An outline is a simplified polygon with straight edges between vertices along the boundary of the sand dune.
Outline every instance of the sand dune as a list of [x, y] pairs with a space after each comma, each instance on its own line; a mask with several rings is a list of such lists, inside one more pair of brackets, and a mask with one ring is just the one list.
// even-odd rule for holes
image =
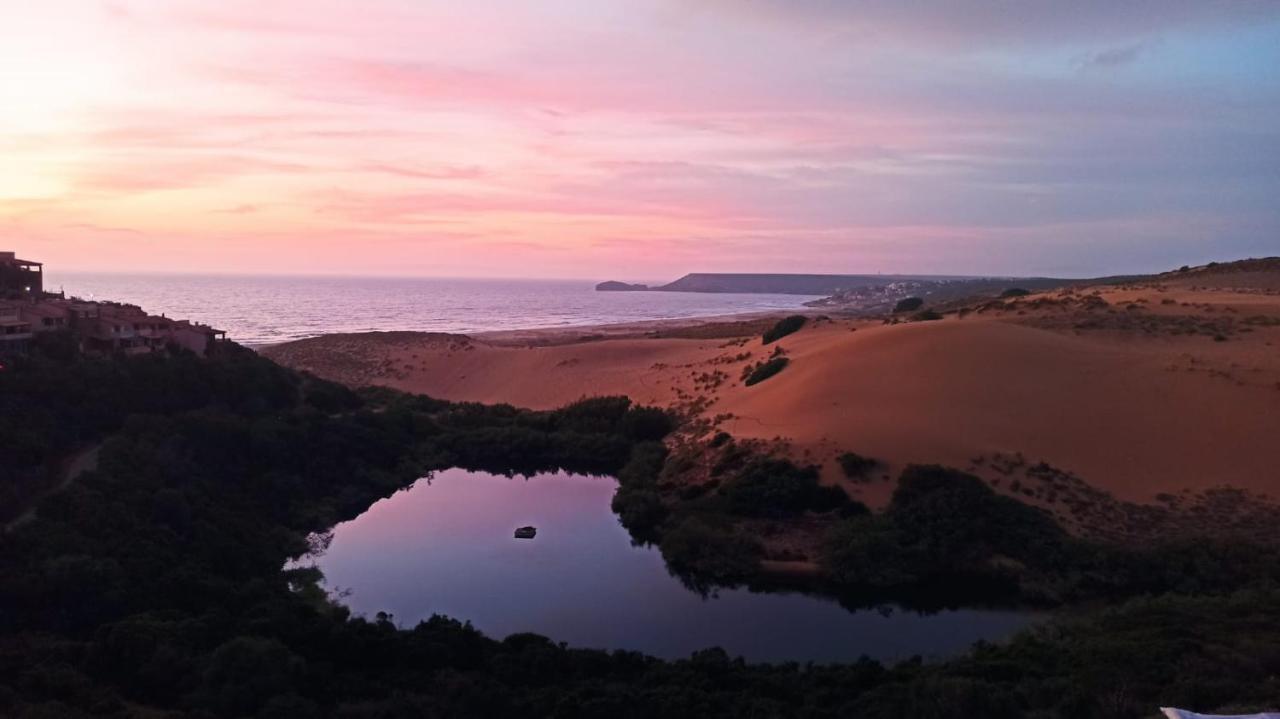
[[[1280, 299], [1280, 295], [1177, 287], [1108, 288], [1100, 297], [1108, 304], [1082, 311], [1072, 304], [1081, 294], [1056, 293], [1034, 306], [1035, 295], [1005, 310], [896, 325], [847, 321], [818, 322], [781, 341], [792, 362], [781, 374], [750, 388], [739, 382], [743, 366], [767, 353], [755, 336], [740, 339], [626, 338], [531, 347], [502, 346], [464, 338], [412, 335], [379, 341], [359, 336], [319, 338], [267, 350], [281, 361], [355, 384], [376, 383], [445, 398], [548, 408], [591, 394], [625, 394], [640, 402], [687, 407], [694, 399], [709, 402], [706, 416], [729, 414], [720, 426], [738, 437], [786, 440], [796, 456], [823, 464], [826, 481], [842, 481], [833, 457], [848, 450], [885, 460], [887, 475], [912, 462], [938, 462], [990, 474], [989, 457], [1020, 455], [1029, 464], [1044, 461], [1124, 500], [1151, 501], [1156, 495], [1227, 485], [1280, 495]], [[893, 483], [875, 482], [850, 488], [872, 505], [885, 501]]]
[[792, 343], [793, 366], [775, 380], [726, 397], [718, 409], [740, 417], [724, 425], [732, 433], [745, 436], [786, 436], [822, 460], [841, 448], [889, 460], [894, 468], [908, 462], [936, 462], [964, 467], [983, 454], [1020, 452], [1031, 462], [1042, 461], [1075, 473], [1125, 499], [1150, 499], [1155, 493], [1228, 484], [1256, 487], [1276, 479], [1275, 468], [1280, 466], [1280, 442], [1273, 441], [1280, 424], [1280, 391], [1169, 368], [1183, 348], [1136, 346], [1132, 343], [1073, 336], [997, 321], [955, 320], [887, 328], [828, 338], [815, 334]]

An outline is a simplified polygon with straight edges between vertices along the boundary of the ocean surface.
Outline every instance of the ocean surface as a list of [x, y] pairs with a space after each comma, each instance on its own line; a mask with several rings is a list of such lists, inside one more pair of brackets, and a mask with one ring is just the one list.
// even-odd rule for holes
[[129, 274], [47, 273], [46, 289], [86, 299], [130, 302], [156, 314], [206, 323], [227, 331], [231, 339], [249, 346], [277, 343], [326, 333], [401, 330], [467, 333], [480, 331], [579, 326], [721, 315], [796, 308], [815, 297], [794, 295], [651, 292], [595, 292], [593, 280], [542, 280]]
[[[636, 650], [668, 659], [687, 658], [692, 652], [714, 646], [754, 661], [852, 661], [864, 655], [890, 662], [914, 656], [944, 658], [966, 650], [977, 640], [1000, 641], [1039, 618], [1035, 614], [966, 608], [926, 614], [890, 607], [850, 611], [831, 599], [794, 592], [760, 593], [741, 588], [720, 590], [706, 597], [691, 590], [668, 572], [660, 552], [652, 546], [636, 546], [609, 506], [617, 484], [613, 478], [553, 473], [524, 478], [452, 469], [439, 472], [373, 505], [360, 516], [334, 527], [327, 549], [296, 564], [318, 566], [332, 595], [359, 615], [389, 612], [399, 626], [411, 627], [437, 613], [468, 621], [494, 639], [518, 632], [536, 632], [576, 647]], [[530, 524], [538, 531], [533, 539], [514, 539], [514, 529]]]

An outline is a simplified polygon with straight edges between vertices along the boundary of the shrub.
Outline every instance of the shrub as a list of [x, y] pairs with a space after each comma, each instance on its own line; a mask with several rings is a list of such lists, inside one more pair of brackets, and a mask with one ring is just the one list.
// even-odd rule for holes
[[869, 472], [879, 464], [877, 460], [851, 452], [845, 452], [836, 458], [846, 476], [851, 479], [864, 479]]
[[840, 487], [826, 487], [819, 484], [817, 466], [799, 467], [787, 460], [770, 458], [757, 460], [749, 464], [720, 490], [731, 513], [745, 516], [776, 517], [791, 516], [807, 510], [828, 511], [839, 508], [852, 502]]
[[619, 424], [619, 430], [623, 435], [635, 440], [643, 442], [660, 440], [672, 431], [675, 427], [675, 421], [671, 414], [660, 408], [648, 406], [633, 406], [622, 418]]
[[309, 405], [320, 411], [327, 413], [336, 413], [355, 410], [363, 406], [363, 400], [359, 395], [345, 386], [330, 382], [309, 378], [303, 388], [304, 401]]
[[833, 533], [826, 555], [829, 568], [839, 582], [886, 587], [946, 577], [985, 578], [998, 581], [1002, 571], [999, 560], [1007, 557], [1022, 566], [1041, 569], [1057, 567], [1068, 560], [1069, 538], [1047, 513], [995, 492], [975, 476], [946, 467], [913, 465], [904, 470], [886, 513], [870, 517], [854, 517]]
[[942, 315], [932, 310], [924, 310], [912, 316], [913, 321], [934, 321], [943, 319]]
[[554, 412], [554, 429], [558, 430], [597, 433], [616, 433], [638, 441], [651, 441], [660, 439], [674, 429], [674, 419], [664, 410], [653, 407], [634, 405], [626, 396], [601, 396], [581, 399]]
[[788, 358], [779, 356], [770, 359], [754, 366], [746, 376], [744, 382], [745, 386], [751, 386], [763, 381], [779, 373], [790, 363]]
[[924, 300], [919, 297], [909, 297], [901, 300], [896, 304], [893, 310], [894, 313], [910, 312], [917, 310], [923, 306]]
[[1010, 298], [1026, 296], [1030, 294], [1030, 291], [1022, 288], [1010, 288], [1005, 290], [1000, 294], [1000, 298]]
[[762, 335], [762, 344], [769, 344], [778, 340], [801, 329], [806, 322], [806, 318], [801, 315], [793, 315], [780, 320]]
[[731, 585], [747, 579], [757, 572], [763, 549], [756, 540], [738, 532], [730, 525], [718, 526], [696, 519], [687, 519], [676, 527], [665, 533], [659, 545], [662, 554], [670, 569], [692, 588], [704, 591], [718, 584]]
[[668, 456], [668, 450], [661, 442], [651, 441], [638, 444], [633, 448], [628, 462], [617, 473], [617, 478], [620, 484], [627, 487], [650, 487], [654, 486]]
[[667, 517], [667, 511], [656, 490], [641, 488], [630, 488], [620, 485], [611, 502], [611, 508], [619, 517], [621, 523], [634, 537], [646, 540], [652, 539], [655, 535], [654, 530]]

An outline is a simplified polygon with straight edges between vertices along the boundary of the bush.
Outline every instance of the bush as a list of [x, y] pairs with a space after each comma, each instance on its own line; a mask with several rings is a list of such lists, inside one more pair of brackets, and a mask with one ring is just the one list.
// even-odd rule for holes
[[791, 516], [807, 510], [824, 512], [839, 508], [852, 502], [840, 487], [820, 486], [817, 466], [798, 467], [787, 460], [770, 458], [757, 460], [749, 464], [720, 490], [730, 512], [743, 516], [772, 517]]
[[1030, 291], [1022, 288], [1010, 288], [1005, 290], [1000, 294], [1000, 298], [1012, 298], [1026, 296], [1030, 294]]
[[622, 417], [618, 428], [621, 434], [639, 442], [646, 442], [660, 440], [674, 430], [676, 422], [670, 413], [660, 408], [648, 406], [634, 406]]
[[919, 297], [909, 297], [901, 300], [896, 304], [893, 310], [894, 313], [910, 312], [917, 310], [923, 306], [924, 300]]
[[744, 382], [745, 386], [751, 386], [763, 381], [779, 373], [787, 366], [789, 362], [788, 358], [779, 356], [770, 359], [754, 366], [746, 375]]
[[[1007, 573], [1050, 568], [1061, 570], [1070, 549], [1068, 536], [1045, 512], [995, 492], [976, 477], [953, 469], [932, 465], [911, 465], [904, 470], [890, 504], [884, 515], [853, 518], [832, 534], [825, 560], [838, 582], [887, 588], [950, 578], [973, 580], [972, 587], [1008, 585]], [[1001, 560], [1014, 560], [1013, 568], [1002, 568]]]
[[762, 335], [762, 344], [769, 344], [797, 331], [803, 327], [806, 322], [806, 318], [801, 315], [793, 315], [780, 320]]
[[670, 569], [692, 588], [705, 591], [713, 585], [732, 585], [743, 581], [757, 574], [763, 549], [756, 540], [739, 532], [729, 525], [715, 526], [698, 519], [687, 519], [664, 535], [659, 546], [661, 552]]
[[942, 315], [932, 310], [926, 310], [919, 312], [912, 316], [912, 321], [934, 321], [943, 319]]
[[851, 452], [845, 452], [837, 457], [837, 461], [840, 465], [846, 477], [856, 480], [865, 479], [867, 474], [879, 464], [877, 460]]
[[362, 398], [357, 394], [345, 386], [330, 382], [317, 380], [307, 381], [304, 387], [304, 401], [309, 405], [320, 411], [327, 413], [335, 413], [359, 409], [363, 404]]
[[657, 492], [653, 489], [625, 487], [620, 485], [611, 502], [612, 511], [617, 514], [622, 525], [635, 538], [648, 540], [654, 537], [654, 531], [665, 519], [668, 513]]

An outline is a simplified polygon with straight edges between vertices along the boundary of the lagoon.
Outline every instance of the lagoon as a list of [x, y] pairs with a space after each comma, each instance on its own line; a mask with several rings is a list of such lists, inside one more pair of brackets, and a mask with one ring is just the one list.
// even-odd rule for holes
[[[829, 598], [794, 592], [754, 592], [745, 588], [721, 589], [707, 597], [691, 590], [669, 573], [656, 547], [636, 546], [609, 507], [617, 483], [612, 478], [550, 473], [526, 478], [450, 469], [435, 474], [375, 504], [357, 518], [334, 527], [326, 550], [298, 561], [320, 567], [328, 590], [355, 613], [371, 616], [383, 610], [399, 625], [409, 627], [437, 613], [468, 621], [495, 639], [519, 632], [536, 632], [574, 647], [633, 650], [668, 659], [687, 658], [693, 651], [715, 646], [752, 661], [849, 662], [864, 655], [887, 663], [913, 656], [940, 658], [960, 653], [977, 640], [1002, 640], [1034, 619], [1023, 612], [967, 609], [921, 614], [897, 608], [850, 611]], [[538, 528], [534, 539], [514, 539], [514, 530], [527, 524]]]

